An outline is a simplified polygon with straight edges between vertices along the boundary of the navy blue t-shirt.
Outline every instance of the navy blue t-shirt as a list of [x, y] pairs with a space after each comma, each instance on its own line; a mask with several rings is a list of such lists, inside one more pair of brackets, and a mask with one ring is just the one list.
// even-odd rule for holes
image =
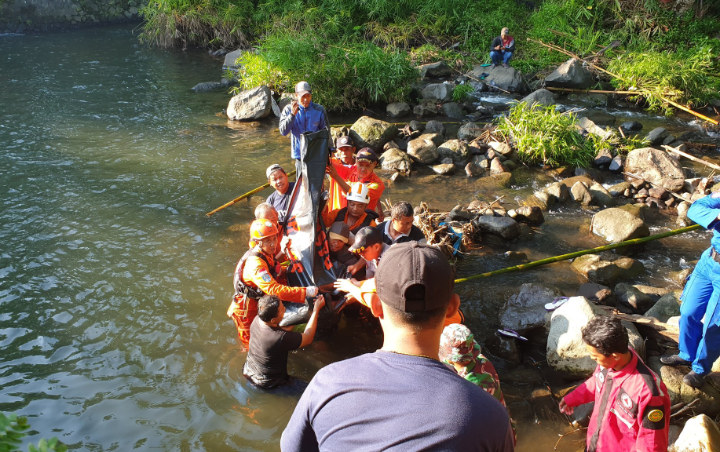
[[468, 451], [510, 451], [514, 449], [512, 432], [507, 411], [495, 398], [477, 386], [465, 380], [437, 360], [421, 357], [379, 351], [328, 365], [318, 372], [302, 395], [282, 436], [281, 447], [282, 451], [427, 450]]
[[270, 204], [275, 208], [278, 213], [280, 221], [283, 221], [287, 212], [289, 200], [295, 185], [295, 182], [289, 182], [289, 186], [285, 194], [281, 194], [277, 191], [274, 191], [267, 197], [266, 202]]

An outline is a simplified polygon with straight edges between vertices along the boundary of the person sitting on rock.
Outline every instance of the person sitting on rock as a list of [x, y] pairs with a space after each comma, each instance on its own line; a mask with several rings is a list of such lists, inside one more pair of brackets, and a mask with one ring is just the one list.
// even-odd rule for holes
[[289, 182], [288, 177], [284, 169], [278, 164], [271, 164], [266, 171], [266, 176], [270, 185], [276, 190], [269, 195], [266, 202], [274, 207], [279, 215], [280, 221], [285, 221], [289, 204], [290, 197], [295, 186], [295, 182]]
[[515, 50], [515, 41], [513, 37], [509, 35], [509, 29], [505, 26], [501, 31], [501, 35], [495, 38], [491, 43], [490, 54], [493, 68], [501, 64], [507, 68], [510, 60]]
[[325, 306], [325, 299], [322, 295], [315, 298], [312, 313], [302, 334], [279, 326], [285, 312], [285, 307], [278, 297], [266, 295], [257, 300], [258, 312], [250, 327], [250, 338], [248, 354], [243, 370], [244, 376], [255, 385], [264, 389], [270, 389], [289, 382], [290, 378], [287, 371], [288, 352], [307, 346], [312, 343], [316, 331], [319, 311]]
[[[380, 177], [375, 174], [374, 170], [378, 163], [378, 158], [372, 149], [365, 147], [358, 151], [356, 157], [356, 166], [354, 172], [353, 170], [346, 181], [336, 171], [332, 165], [328, 166], [328, 173], [334, 181], [336, 181], [345, 194], [351, 192], [351, 188], [359, 184], [366, 185], [368, 189], [369, 202], [367, 208], [376, 211], [381, 222], [385, 217], [380, 204], [380, 199], [384, 190], [385, 186]], [[343, 201], [345, 206], [347, 201]]]
[[591, 358], [598, 364], [592, 376], [560, 401], [559, 408], [561, 412], [570, 415], [576, 406], [594, 401], [594, 406], [587, 430], [586, 451], [630, 451], [667, 452], [670, 411], [670, 400], [666, 386], [629, 346], [628, 332], [618, 318], [600, 315], [596, 315], [582, 329], [582, 337]]
[[[335, 156], [330, 159], [330, 164], [327, 170], [329, 174], [334, 170], [341, 180], [346, 181], [355, 169], [356, 165], [355, 160], [355, 147], [352, 139], [349, 135], [345, 135], [338, 138], [336, 142], [336, 151]], [[340, 209], [345, 206], [346, 202], [345, 197], [345, 191], [337, 180], [331, 176], [328, 192], [329, 197], [328, 202], [328, 210]]]
[[357, 184], [352, 187], [352, 191], [347, 194], [347, 206], [342, 208], [331, 211], [323, 210], [323, 221], [327, 224], [331, 224], [338, 220], [348, 225], [351, 232], [355, 234], [362, 228], [366, 226], [376, 226], [376, 221], [378, 216], [376, 212], [367, 208], [370, 199], [368, 195], [368, 187], [363, 184]]
[[421, 230], [413, 224], [414, 214], [411, 204], [405, 201], [401, 201], [393, 205], [391, 209], [391, 219], [383, 222], [377, 226], [383, 235], [383, 242], [389, 245], [411, 241], [417, 241], [422, 244], [427, 242], [426, 238]]

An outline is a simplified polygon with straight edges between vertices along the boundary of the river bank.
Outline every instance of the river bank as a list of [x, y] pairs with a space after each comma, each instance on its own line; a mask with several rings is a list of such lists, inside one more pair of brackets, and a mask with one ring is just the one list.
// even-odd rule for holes
[[[258, 392], [240, 375], [245, 357], [236, 344], [234, 326], [225, 313], [232, 294], [232, 270], [247, 245], [252, 203], [240, 203], [207, 219], [205, 212], [265, 182], [264, 171], [270, 162], [291, 165], [288, 139], [279, 135], [275, 121], [247, 123], [227, 120], [224, 113], [229, 96], [223, 92], [195, 93], [190, 89], [200, 81], [218, 79], [220, 61], [199, 50], [157, 50], [140, 45], [130, 27], [105, 27], [96, 29], [1, 37], [0, 50], [6, 56], [4, 100], [15, 106], [0, 117], [1, 184], [6, 190], [0, 215], [3, 263], [0, 267], [0, 341], [4, 352], [0, 358], [0, 410], [28, 416], [33, 432], [25, 443], [54, 435], [75, 450], [108, 449], [276, 450], [280, 435], [298, 398], [292, 394]], [[571, 201], [549, 209], [542, 224], [511, 241], [486, 241], [458, 263], [458, 277], [504, 268], [521, 252], [529, 260], [601, 245], [605, 241], [589, 232], [592, 209]], [[426, 202], [434, 209], [449, 212], [456, 204], [467, 205], [478, 198], [490, 203], [500, 196], [509, 209], [552, 182], [542, 168], [521, 166], [513, 170], [514, 182], [508, 186], [485, 186], [461, 173], [443, 177], [427, 172], [388, 184], [387, 199]], [[537, 281], [568, 296], [585, 281], [566, 262], [456, 286], [473, 330], [493, 338], [502, 305], [526, 282]], [[547, 390], [530, 360], [519, 364], [496, 356], [505, 391], [518, 406], [520, 450], [551, 449], [567, 425], [547, 399]], [[355, 319], [346, 319], [334, 335], [290, 356], [290, 373], [306, 380], [326, 364], [377, 348], [378, 333]], [[647, 270], [633, 282], [653, 286], [674, 287], [666, 275], [692, 264], [708, 243], [705, 233], [694, 232], [648, 244], [640, 258]], [[693, 126], [687, 117], [666, 118], [634, 110], [616, 113], [621, 120], [637, 118], [649, 129], [662, 125], [674, 136]], [[674, 220], [657, 209], [647, 221], [651, 231], [665, 228]], [[353, 123], [361, 114], [330, 116], [333, 123]], [[543, 347], [522, 353], [542, 362]], [[457, 134], [456, 125], [447, 125], [446, 134]], [[481, 94], [502, 103], [503, 96]], [[539, 400], [527, 406], [534, 392]], [[488, 339], [487, 351], [496, 350]]]

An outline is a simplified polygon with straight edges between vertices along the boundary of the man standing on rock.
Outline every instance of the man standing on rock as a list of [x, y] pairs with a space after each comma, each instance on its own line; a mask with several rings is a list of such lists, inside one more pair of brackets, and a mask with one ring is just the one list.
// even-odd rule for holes
[[509, 29], [505, 26], [501, 31], [501, 35], [495, 38], [494, 39], [491, 44], [490, 55], [493, 68], [502, 63], [504, 67], [508, 68], [508, 63], [512, 56], [515, 50], [515, 42], [513, 37], [509, 35]]
[[298, 160], [301, 158], [300, 151], [300, 141], [302, 133], [315, 132], [330, 126], [324, 107], [313, 102], [311, 88], [308, 82], [302, 81], [295, 86], [295, 97], [297, 98], [284, 108], [281, 114], [279, 124], [279, 131], [284, 137], [291, 133], [291, 158]]
[[560, 401], [559, 408], [562, 413], [572, 414], [576, 406], [593, 401], [595, 402], [587, 431], [586, 450], [591, 452], [620, 451], [667, 452], [670, 409], [670, 399], [665, 385], [655, 373], [647, 367], [634, 350], [630, 349], [627, 331], [618, 318], [599, 315], [591, 319], [582, 330], [582, 337], [591, 358], [598, 364], [592, 376]]
[[684, 376], [683, 382], [696, 389], [703, 386], [705, 376], [711, 371], [713, 364], [720, 356], [720, 308], [718, 304], [720, 297], [720, 287], [715, 285], [720, 283], [720, 255], [717, 250], [720, 249], [720, 193], [716, 192], [694, 202], [688, 211], [687, 217], [705, 228], [714, 231], [710, 247], [704, 251], [684, 288], [681, 298], [680, 316], [679, 354], [661, 357], [661, 362], [667, 365], [691, 365], [691, 371]]
[[445, 256], [437, 248], [410, 242], [396, 245], [389, 249], [380, 264], [376, 278], [378, 296], [373, 299], [371, 311], [380, 321], [384, 334], [382, 350], [331, 364], [318, 371], [299, 401], [281, 439], [281, 449], [286, 452], [320, 450], [336, 451], [379, 450], [513, 451], [513, 437], [507, 412], [497, 400], [479, 387], [460, 377], [437, 359], [444, 318], [457, 310], [460, 298], [453, 293], [453, 272]]

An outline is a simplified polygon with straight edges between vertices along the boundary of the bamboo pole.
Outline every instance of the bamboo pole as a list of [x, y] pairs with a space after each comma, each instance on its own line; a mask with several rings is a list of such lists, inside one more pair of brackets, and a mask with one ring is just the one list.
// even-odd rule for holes
[[702, 164], [708, 167], [716, 170], [720, 170], [720, 166], [714, 164], [701, 159], [686, 153], [676, 148], [666, 145], [661, 146], [667, 150], [678, 154], [688, 159]]
[[[217, 212], [226, 208], [264, 189], [270, 186], [269, 182], [249, 191], [230, 201], [211, 211], [205, 214], [208, 218]], [[287, 174], [288, 177], [293, 175], [297, 172], [294, 170]]]
[[611, 94], [635, 95], [640, 94], [638, 91], [628, 91], [606, 90], [602, 90], [580, 89], [569, 88], [553, 87], [545, 87], [545, 89], [552, 91], [567, 92], [588, 93]]
[[699, 229], [701, 225], [693, 225], [641, 238], [631, 239], [622, 242], [611, 244], [551, 257], [527, 263], [492, 271], [461, 278], [455, 280], [455, 283], [463, 283], [475, 279], [488, 277], [518, 271], [522, 271], [547, 264], [570, 259], [584, 255], [643, 243]]
[[[622, 77], [579, 57], [579, 56], [560, 47], [552, 44], [547, 44], [539, 40], [535, 40], [527, 37], [528, 41], [534, 42], [553, 50], [567, 55], [573, 58], [583, 61], [590, 66], [609, 75], [614, 78], [625, 81]], [[661, 95], [655, 95], [661, 100], [675, 107], [713, 124], [718, 125], [718, 121], [701, 114], [690, 109], [690, 108], [677, 103]], [[650, 96], [654, 95], [650, 91], [644, 90], [640, 90], [634, 93], [634, 94], [646, 96]]]

